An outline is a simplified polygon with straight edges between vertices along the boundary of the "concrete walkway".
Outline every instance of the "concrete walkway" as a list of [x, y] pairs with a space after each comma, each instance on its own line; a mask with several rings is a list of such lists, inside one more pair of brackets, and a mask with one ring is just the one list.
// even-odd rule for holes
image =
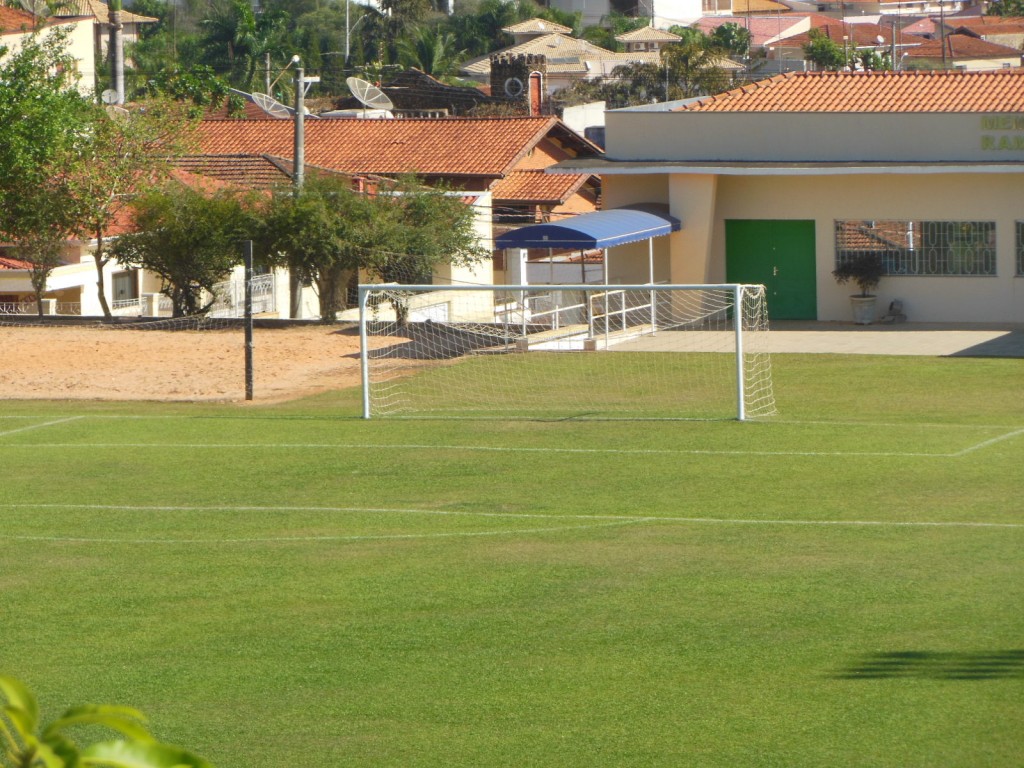
[[935, 323], [904, 323], [888, 325], [876, 324], [865, 326], [848, 323], [776, 321], [770, 324], [770, 348], [773, 353], [824, 353], [982, 357], [1007, 357], [1024, 358], [1024, 325], [939, 324]]

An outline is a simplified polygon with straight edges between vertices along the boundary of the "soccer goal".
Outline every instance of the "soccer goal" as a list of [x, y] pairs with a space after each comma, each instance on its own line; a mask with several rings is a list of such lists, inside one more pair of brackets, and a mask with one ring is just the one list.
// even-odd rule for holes
[[415, 285], [383, 284], [359, 286], [363, 416], [452, 416], [510, 418], [605, 418], [750, 419], [775, 413], [764, 286], [756, 285]]

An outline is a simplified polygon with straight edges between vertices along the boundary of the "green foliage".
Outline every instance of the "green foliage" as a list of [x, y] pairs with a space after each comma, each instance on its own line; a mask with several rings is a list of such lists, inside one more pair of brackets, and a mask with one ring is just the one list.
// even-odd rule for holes
[[421, 26], [410, 30], [408, 35], [399, 39], [397, 48], [398, 62], [402, 67], [413, 67], [440, 80], [446, 80], [455, 74], [465, 52], [455, 49], [454, 34]]
[[380, 281], [413, 282], [428, 280], [435, 266], [442, 264], [470, 264], [482, 258], [473, 227], [473, 209], [441, 188], [427, 188], [411, 177], [400, 180], [393, 188], [381, 189], [374, 195], [353, 191], [348, 177], [323, 175], [308, 177], [299, 195], [286, 188], [276, 191], [266, 217], [264, 247], [269, 261], [288, 267], [299, 279], [317, 284], [323, 322], [334, 322], [338, 311], [345, 308], [345, 289], [350, 279], [359, 270], [368, 270]]
[[620, 51], [624, 49], [624, 45], [615, 40], [616, 36], [648, 26], [650, 19], [630, 16], [613, 11], [602, 18], [599, 25], [585, 28], [582, 33], [583, 38], [596, 45], [610, 51]]
[[15, 241], [38, 230], [67, 231], [73, 213], [64, 194], [65, 182], [82, 149], [89, 141], [94, 107], [77, 89], [71, 73], [75, 69], [65, 50], [67, 33], [57, 29], [43, 37], [32, 35], [19, 51], [0, 62], [0, 235]]
[[664, 46], [661, 50], [662, 62], [667, 71], [668, 89], [666, 96], [668, 100], [682, 99], [718, 93], [727, 89], [729, 85], [729, 77], [719, 65], [723, 53], [705, 37], [702, 41], [683, 41]]
[[853, 281], [860, 289], [863, 297], [868, 296], [870, 291], [879, 285], [881, 279], [885, 274], [885, 267], [883, 259], [879, 254], [867, 252], [854, 255], [841, 263], [832, 273], [838, 283], [843, 284]]
[[211, 66], [197, 65], [186, 70], [171, 68], [160, 71], [146, 82], [143, 88], [143, 94], [150, 98], [167, 97], [183, 103], [189, 103], [199, 107], [218, 106], [229, 94], [229, 84], [216, 75]]
[[1009, 17], [1019, 17], [1024, 16], [1024, 0], [993, 0], [987, 6], [986, 15]]
[[[0, 675], [0, 699], [5, 703], [0, 712], [0, 743], [5, 748], [0, 756], [1, 768], [213, 768], [206, 760], [182, 749], [156, 741], [146, 728], [144, 715], [133, 708], [107, 705], [88, 705], [73, 707], [56, 720], [44, 726], [40, 721], [39, 706], [33, 694], [22, 682], [10, 677]], [[97, 742], [81, 748], [69, 734], [70, 729], [89, 727], [99, 727], [115, 731], [123, 737]]]
[[812, 29], [809, 33], [810, 40], [803, 48], [806, 59], [816, 65], [818, 69], [833, 71], [843, 70], [847, 65], [847, 54], [842, 47], [818, 29]]
[[265, 56], [270, 53], [272, 59], [285, 60], [292, 54], [285, 52], [290, 16], [283, 8], [270, 8], [256, 15], [249, 0], [215, 0], [211, 14], [203, 20], [203, 61], [225, 76], [232, 86], [247, 91], [255, 90], [259, 80], [258, 76], [265, 65]]
[[752, 34], [749, 29], [740, 26], [734, 22], [728, 22], [716, 28], [710, 37], [711, 44], [731, 55], [742, 56], [749, 53]]
[[214, 284], [223, 280], [233, 267], [241, 262], [240, 242], [253, 238], [260, 229], [252, 197], [223, 189], [209, 195], [175, 181], [141, 194], [132, 203], [134, 232], [120, 237], [111, 250], [124, 265], [149, 270], [163, 279], [162, 293], [171, 299], [174, 317], [204, 314], [216, 300], [212, 297]]

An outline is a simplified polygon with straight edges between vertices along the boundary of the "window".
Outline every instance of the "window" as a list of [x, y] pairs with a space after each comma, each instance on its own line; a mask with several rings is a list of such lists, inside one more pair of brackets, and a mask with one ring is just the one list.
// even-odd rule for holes
[[[866, 253], [875, 253], [882, 257], [888, 275], [927, 276], [996, 276], [996, 239], [994, 222], [962, 221], [852, 220], [835, 222], [836, 265], [841, 264], [853, 257]], [[1018, 271], [1021, 267], [1020, 247], [1021, 230], [1018, 224]]]
[[1017, 221], [1015, 225], [1016, 233], [1015, 248], [1016, 260], [1016, 276], [1024, 276], [1024, 222]]

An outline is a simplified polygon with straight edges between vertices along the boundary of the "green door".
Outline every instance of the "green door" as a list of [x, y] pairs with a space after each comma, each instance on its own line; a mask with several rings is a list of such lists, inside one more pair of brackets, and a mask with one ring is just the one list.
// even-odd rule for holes
[[762, 284], [766, 285], [769, 317], [776, 320], [813, 320], [817, 318], [816, 287], [815, 221], [772, 220], [726, 220], [726, 282]]

